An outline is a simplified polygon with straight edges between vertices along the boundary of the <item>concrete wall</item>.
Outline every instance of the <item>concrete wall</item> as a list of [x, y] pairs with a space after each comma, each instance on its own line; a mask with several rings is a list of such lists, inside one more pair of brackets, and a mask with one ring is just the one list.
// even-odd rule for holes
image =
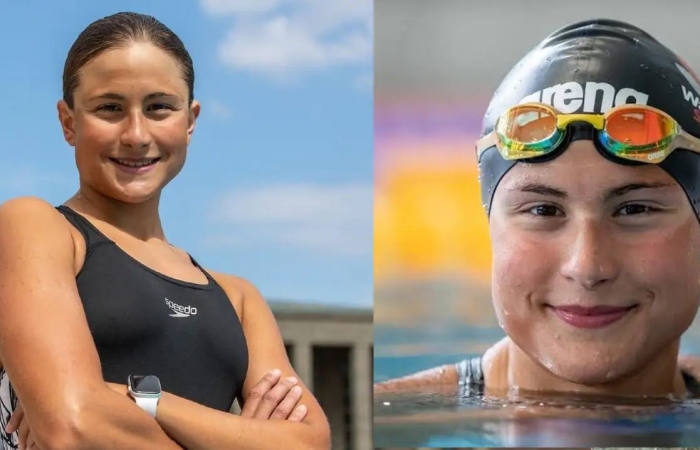
[[323, 407], [330, 421], [333, 441], [333, 450], [371, 450], [372, 446], [372, 369], [373, 327], [371, 313], [365, 319], [349, 321], [338, 318], [329, 320], [304, 318], [278, 318], [278, 323], [285, 341], [291, 348], [292, 364], [302, 380], [309, 385]]

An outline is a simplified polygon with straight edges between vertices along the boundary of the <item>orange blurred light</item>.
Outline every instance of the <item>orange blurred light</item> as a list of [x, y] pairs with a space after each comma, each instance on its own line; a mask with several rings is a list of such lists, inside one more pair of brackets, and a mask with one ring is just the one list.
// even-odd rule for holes
[[488, 281], [490, 270], [491, 258], [487, 219], [481, 204], [476, 166], [462, 158], [454, 158], [453, 162], [445, 159], [437, 165], [434, 158], [424, 164], [396, 165], [382, 175], [382, 182], [376, 188], [374, 225], [375, 229], [374, 252], [375, 279], [379, 282], [386, 278], [405, 277], [427, 277], [459, 274]]

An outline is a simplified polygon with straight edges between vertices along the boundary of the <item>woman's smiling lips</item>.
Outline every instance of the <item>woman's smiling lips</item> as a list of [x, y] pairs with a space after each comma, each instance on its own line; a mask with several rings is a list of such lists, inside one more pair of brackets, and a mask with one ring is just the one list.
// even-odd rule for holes
[[636, 307], [636, 305], [628, 306], [612, 306], [600, 305], [587, 307], [578, 305], [562, 305], [560, 306], [548, 305], [555, 313], [559, 318], [568, 324], [578, 328], [592, 329], [601, 328], [618, 321], [627, 315], [627, 313]]
[[117, 167], [121, 171], [131, 174], [141, 174], [150, 171], [161, 158], [109, 158]]

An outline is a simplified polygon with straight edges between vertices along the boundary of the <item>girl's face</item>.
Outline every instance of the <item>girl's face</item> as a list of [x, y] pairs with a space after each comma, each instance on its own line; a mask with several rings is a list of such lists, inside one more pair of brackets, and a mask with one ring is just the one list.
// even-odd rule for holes
[[700, 297], [700, 227], [683, 189], [661, 168], [653, 166], [623, 166], [604, 159], [590, 141], [576, 141], [554, 161], [538, 164], [517, 163], [502, 180], [494, 196], [490, 220], [490, 230], [493, 248], [493, 297], [499, 321], [516, 346], [537, 363], [562, 379], [579, 384], [593, 385], [632, 375], [665, 351], [674, 351], [680, 337], [694, 320]]
[[90, 61], [81, 69], [79, 85], [74, 93], [74, 109], [69, 109], [63, 100], [59, 104], [59, 113], [66, 141], [74, 147], [82, 185], [105, 196], [124, 203], [139, 203], [158, 195], [163, 187], [177, 175], [183, 166], [199, 109], [197, 102], [188, 105], [189, 89], [183, 77], [180, 63], [170, 55], [152, 44], [138, 42], [106, 51]]

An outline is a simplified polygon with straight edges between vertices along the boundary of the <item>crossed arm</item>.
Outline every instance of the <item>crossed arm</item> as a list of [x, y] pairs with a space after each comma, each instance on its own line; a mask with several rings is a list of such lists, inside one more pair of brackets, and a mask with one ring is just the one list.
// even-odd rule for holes
[[[0, 322], [0, 358], [20, 399], [26, 424], [40, 450], [114, 448], [205, 449], [234, 448], [256, 450], [284, 448], [325, 449], [330, 448], [328, 423], [320, 407], [303, 382], [298, 383], [302, 390], [300, 401], [307, 409], [305, 418], [299, 422], [262, 420], [213, 410], [165, 392], [158, 407], [157, 420], [152, 419], [119, 389], [104, 382], [97, 353], [86, 320], [75, 282], [74, 248], [70, 226], [52, 206], [42, 200], [25, 198], [8, 202], [0, 207]], [[296, 376], [287, 358], [282, 339], [273, 316], [267, 305], [254, 287], [240, 279], [218, 276], [219, 281], [229, 295], [243, 295], [244, 310], [242, 321], [249, 345], [250, 363], [243, 391], [245, 402], [251, 401], [251, 393], [256, 382], [272, 369], [280, 368], [282, 378]]]
[[[248, 399], [242, 408], [241, 417], [251, 418], [257, 420], [262, 420], [300, 422], [306, 417], [307, 407], [299, 402], [302, 391], [297, 385], [297, 381], [292, 378], [280, 378], [280, 371], [274, 370], [268, 373], [251, 391]], [[13, 413], [5, 431], [10, 434], [18, 431], [19, 450], [30, 450], [38, 448], [30, 429], [24, 418], [24, 412], [20, 402]], [[219, 448], [227, 443], [220, 442], [205, 435], [206, 441], [202, 440], [200, 436], [193, 438], [195, 443], [190, 448]], [[158, 421], [167, 433], [172, 436], [183, 422], [168, 423], [159, 416]], [[113, 383], [106, 383], [109, 387], [120, 395], [127, 396], [127, 386]], [[191, 439], [186, 436], [180, 440]], [[198, 430], [190, 430], [190, 433], [194, 433]]]

